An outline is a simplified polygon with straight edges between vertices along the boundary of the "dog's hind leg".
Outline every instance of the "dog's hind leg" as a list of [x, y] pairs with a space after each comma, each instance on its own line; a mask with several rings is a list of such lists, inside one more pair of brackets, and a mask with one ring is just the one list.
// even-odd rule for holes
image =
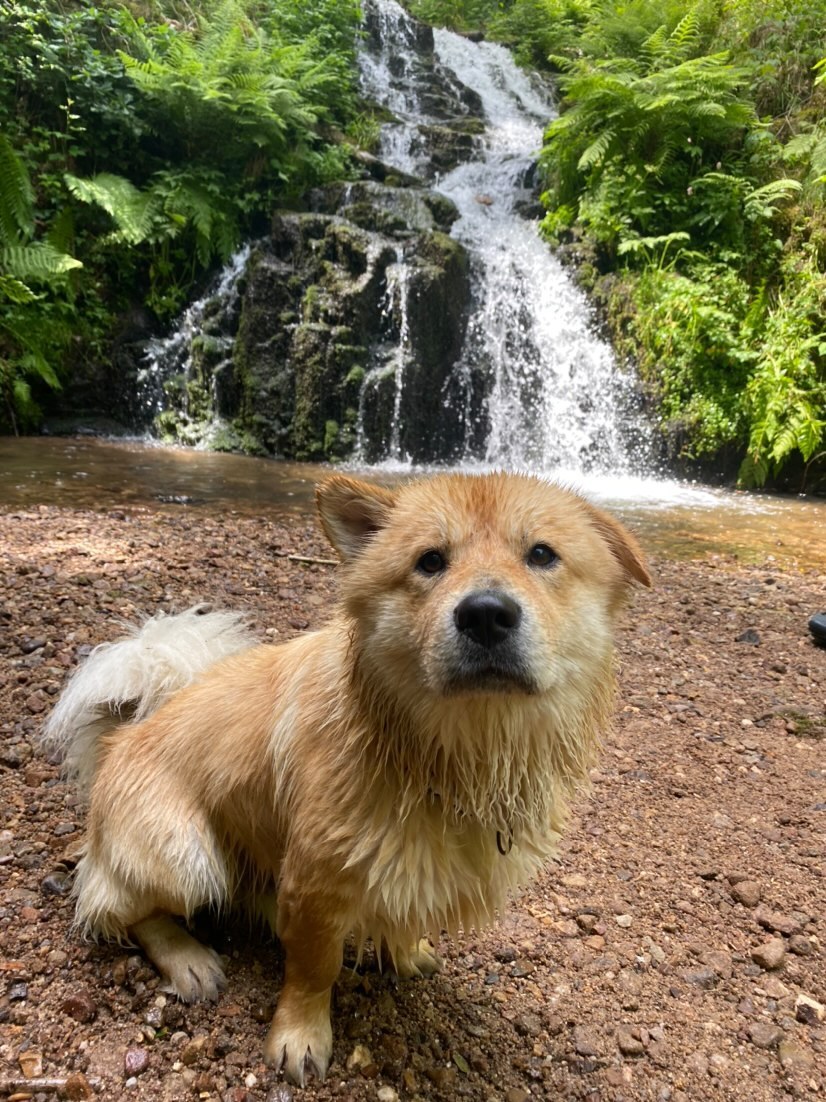
[[211, 949], [203, 945], [177, 924], [171, 916], [162, 914], [139, 921], [130, 927], [130, 932], [142, 947], [163, 978], [165, 988], [187, 1003], [203, 1000], [214, 1000], [225, 984], [225, 977], [219, 956]]

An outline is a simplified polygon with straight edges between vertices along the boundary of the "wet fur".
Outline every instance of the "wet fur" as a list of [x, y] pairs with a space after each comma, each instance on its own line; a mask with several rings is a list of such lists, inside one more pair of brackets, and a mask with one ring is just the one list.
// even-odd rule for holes
[[[495, 474], [482, 476], [442, 476], [390, 491], [342, 477], [330, 478], [317, 492], [322, 524], [342, 559], [340, 604], [328, 626], [279, 646], [252, 645], [238, 616], [197, 611], [150, 620], [136, 637], [97, 651], [73, 678], [46, 731], [90, 794], [88, 829], [76, 879], [77, 924], [89, 934], [140, 941], [175, 993], [186, 999], [215, 997], [224, 977], [218, 959], [168, 916], [190, 917], [199, 907], [244, 906], [268, 921], [287, 952], [285, 982], [264, 1050], [266, 1059], [300, 1083], [308, 1070], [323, 1077], [331, 1056], [330, 997], [348, 932], [384, 947], [403, 976], [433, 972], [439, 961], [419, 936], [489, 923], [508, 898], [552, 853], [575, 789], [586, 777], [612, 701], [612, 624], [633, 578], [650, 585], [636, 542], [616, 521], [572, 494], [534, 477]], [[522, 619], [507, 646], [501, 677], [456, 630], [453, 611], [464, 594], [492, 588], [506, 592], [521, 606]], [[416, 568], [421, 555], [432, 548], [443, 552], [448, 567], [433, 577]], [[560, 556], [549, 568], [529, 566], [525, 555], [541, 541]], [[135, 678], [131, 658], [143, 647], [146, 681]], [[138, 721], [117, 724], [124, 710]]]

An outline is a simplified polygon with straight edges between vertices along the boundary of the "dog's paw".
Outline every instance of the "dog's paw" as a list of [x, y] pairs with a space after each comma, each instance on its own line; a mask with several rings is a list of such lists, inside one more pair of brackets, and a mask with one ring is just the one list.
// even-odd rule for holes
[[165, 962], [166, 965], [162, 990], [172, 993], [184, 1002], [215, 1001], [227, 982], [220, 958], [216, 952], [192, 939], [191, 944], [177, 953], [174, 960]]
[[397, 975], [402, 979], [418, 978], [432, 976], [441, 970], [443, 962], [428, 939], [422, 937], [417, 945], [406, 952], [396, 952], [393, 963]]
[[285, 1075], [293, 1083], [303, 1087], [309, 1077], [314, 1076], [319, 1083], [325, 1079], [332, 1054], [332, 1031], [328, 1012], [317, 1016], [314, 1021], [290, 1023], [291, 1014], [281, 1012], [280, 1006], [264, 1042], [264, 1058], [266, 1063]]

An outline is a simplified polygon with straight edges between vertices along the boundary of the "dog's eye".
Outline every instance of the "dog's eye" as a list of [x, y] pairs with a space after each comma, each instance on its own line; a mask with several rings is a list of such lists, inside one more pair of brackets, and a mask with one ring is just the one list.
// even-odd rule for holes
[[558, 560], [557, 554], [547, 545], [540, 543], [531, 548], [527, 557], [527, 561], [529, 565], [539, 567], [549, 567], [555, 564]]
[[416, 564], [416, 569], [420, 572], [429, 575], [434, 575], [441, 572], [446, 568], [447, 564], [445, 557], [438, 550], [430, 549], [420, 556]]

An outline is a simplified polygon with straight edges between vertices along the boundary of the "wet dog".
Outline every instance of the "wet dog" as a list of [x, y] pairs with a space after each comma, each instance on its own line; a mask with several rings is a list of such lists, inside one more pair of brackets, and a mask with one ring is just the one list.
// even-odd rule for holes
[[485, 925], [553, 851], [574, 789], [586, 778], [612, 699], [612, 632], [631, 582], [651, 583], [638, 546], [619, 523], [578, 496], [535, 477], [497, 473], [477, 476], [443, 475], [392, 491], [345, 477], [332, 476], [316, 491], [321, 523], [341, 559], [340, 603], [327, 626], [278, 646], [254, 644], [240, 616], [200, 609], [151, 619], [132, 637], [97, 649], [73, 678], [47, 725], [47, 736], [89, 795], [88, 826], [74, 884], [78, 924], [87, 934], [139, 942], [172, 991], [185, 1001], [215, 998], [224, 978], [220, 958], [179, 924], [200, 908], [242, 907], [265, 920], [281, 941], [286, 955], [284, 984], [264, 1046], [265, 1059], [297, 1082], [326, 1073], [332, 1050], [330, 999], [348, 933], [372, 941], [402, 977], [433, 973], [440, 963], [423, 934]]

